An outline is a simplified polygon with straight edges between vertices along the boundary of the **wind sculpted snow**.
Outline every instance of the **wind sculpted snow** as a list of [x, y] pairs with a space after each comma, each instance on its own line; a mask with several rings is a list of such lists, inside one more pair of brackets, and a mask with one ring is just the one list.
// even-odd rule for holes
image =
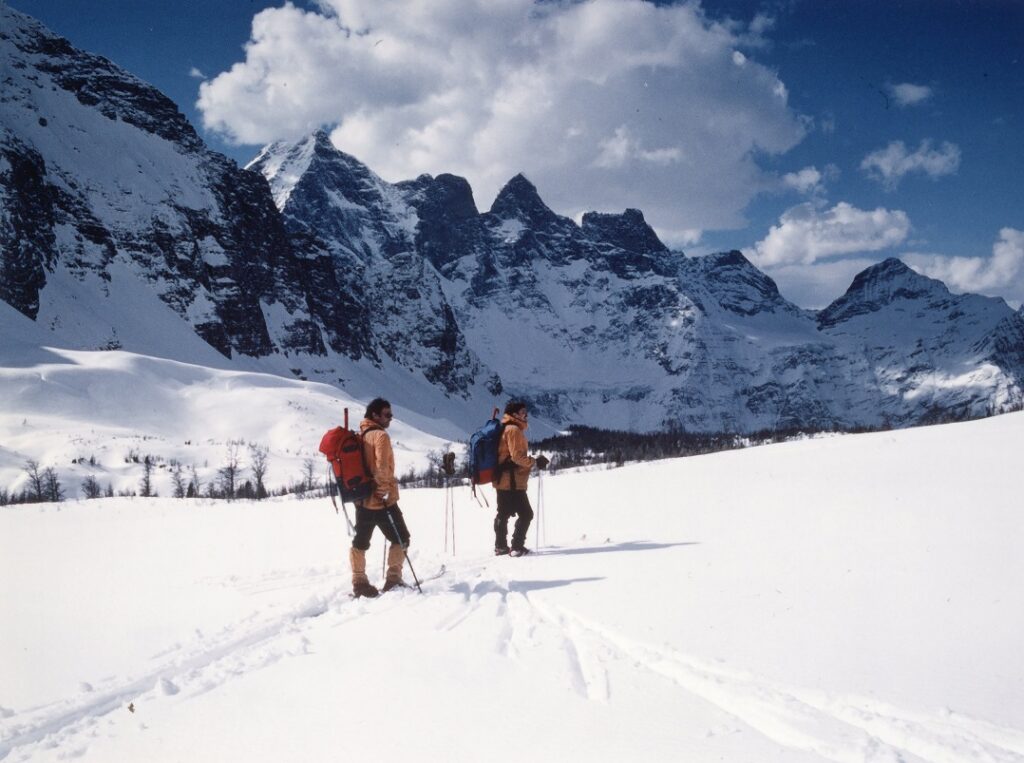
[[[320, 761], [344, 759], [451, 761], [553, 759], [682, 761], [1024, 761], [1024, 667], [1018, 641], [1024, 626], [1017, 459], [1024, 441], [1024, 414], [1011, 414], [976, 422], [885, 433], [808, 440], [699, 457], [544, 477], [537, 521], [528, 539], [537, 553], [520, 559], [491, 556], [491, 511], [471, 502], [465, 487], [455, 488], [455, 555], [440, 490], [407, 490], [401, 502], [412, 532], [412, 562], [422, 578], [446, 567], [423, 591], [395, 591], [375, 600], [350, 600], [344, 524], [326, 501], [219, 502], [115, 499], [5, 509], [0, 515], [0, 570], [6, 589], [0, 604], [0, 756], [7, 760], [181, 760]], [[381, 540], [369, 552], [371, 580], [380, 581]]]

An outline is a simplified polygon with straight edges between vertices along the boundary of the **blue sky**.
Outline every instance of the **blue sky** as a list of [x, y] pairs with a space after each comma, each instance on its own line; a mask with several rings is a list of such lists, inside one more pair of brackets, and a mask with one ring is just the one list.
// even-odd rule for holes
[[778, 282], [783, 294], [804, 307], [822, 307], [845, 290], [856, 271], [894, 255], [955, 289], [1002, 296], [1016, 307], [1024, 297], [1024, 148], [1024, 3], [995, 0], [984, 2], [925, 1], [709, 0], [702, 5], [615, 0], [539, 4], [526, 0], [337, 0], [276, 4], [261, 0], [206, 2], [9, 0], [81, 48], [106, 56], [172, 97], [212, 147], [245, 164], [266, 140], [297, 138], [320, 125], [334, 128], [333, 140], [390, 181], [448, 171], [468, 177], [483, 209], [506, 179], [523, 170], [551, 206], [565, 215], [639, 207], [667, 242], [691, 254], [738, 247]]

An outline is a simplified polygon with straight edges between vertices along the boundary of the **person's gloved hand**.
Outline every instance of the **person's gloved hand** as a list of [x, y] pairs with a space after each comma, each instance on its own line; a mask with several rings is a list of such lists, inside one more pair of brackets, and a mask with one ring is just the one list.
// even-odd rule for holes
[[545, 469], [550, 462], [548, 458], [542, 454], [536, 458], [536, 463], [539, 469]]

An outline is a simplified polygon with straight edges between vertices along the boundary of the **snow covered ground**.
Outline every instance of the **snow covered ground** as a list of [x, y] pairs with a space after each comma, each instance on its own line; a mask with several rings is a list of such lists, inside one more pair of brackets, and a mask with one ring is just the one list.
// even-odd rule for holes
[[[327, 501], [220, 502], [117, 498], [0, 509], [0, 758], [12, 761], [507, 761], [515, 760], [656, 761], [1024, 761], [1024, 564], [1019, 462], [1024, 442], [1024, 413], [964, 424], [804, 441], [686, 459], [545, 477], [536, 554], [520, 559], [492, 557], [491, 512], [472, 503], [465, 488], [455, 489], [455, 553], [446, 530], [443, 490], [406, 491], [401, 502], [413, 535], [412, 562], [422, 578], [447, 569], [417, 592], [395, 591], [375, 600], [349, 600], [345, 526]], [[380, 578], [381, 541], [368, 552], [373, 578]]]
[[[314, 459], [317, 480], [326, 476], [326, 464], [317, 448], [325, 430], [342, 423], [344, 408], [349, 408], [350, 426], [357, 427], [369, 398], [359, 400], [331, 386], [264, 372], [256, 361], [247, 369], [245, 359], [232, 362], [222, 358], [201, 356], [202, 365], [182, 361], [186, 349], [203, 344], [193, 335], [174, 353], [169, 345], [161, 358], [128, 351], [84, 351], [53, 347], [44, 331], [0, 301], [0, 488], [19, 495], [29, 483], [24, 464], [30, 459], [56, 471], [67, 498], [83, 497], [82, 482], [90, 476], [116, 494], [139, 491], [146, 456], [153, 461], [152, 485], [158, 495], [173, 495], [172, 467], [179, 463], [187, 480], [194, 470], [204, 494], [228, 459], [229, 444], [236, 442], [243, 480], [252, 479], [250, 445], [268, 448], [266, 486], [271, 490], [302, 482], [306, 460]], [[444, 449], [449, 440], [424, 433], [429, 420], [402, 407], [396, 397], [394, 409], [399, 418], [391, 432], [402, 470], [425, 468], [427, 451]]]

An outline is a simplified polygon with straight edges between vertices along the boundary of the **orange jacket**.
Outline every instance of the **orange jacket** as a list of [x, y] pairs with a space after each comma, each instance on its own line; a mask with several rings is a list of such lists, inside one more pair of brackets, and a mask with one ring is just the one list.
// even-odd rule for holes
[[378, 510], [398, 503], [399, 490], [395, 474], [394, 456], [390, 438], [387, 432], [370, 419], [363, 419], [360, 424], [360, 429], [363, 439], [364, 455], [368, 469], [373, 476], [375, 484], [374, 493], [363, 502], [363, 508]]
[[536, 460], [528, 455], [528, 443], [525, 434], [526, 424], [507, 414], [501, 419], [504, 427], [498, 447], [499, 478], [493, 483], [497, 490], [526, 490], [530, 472]]

